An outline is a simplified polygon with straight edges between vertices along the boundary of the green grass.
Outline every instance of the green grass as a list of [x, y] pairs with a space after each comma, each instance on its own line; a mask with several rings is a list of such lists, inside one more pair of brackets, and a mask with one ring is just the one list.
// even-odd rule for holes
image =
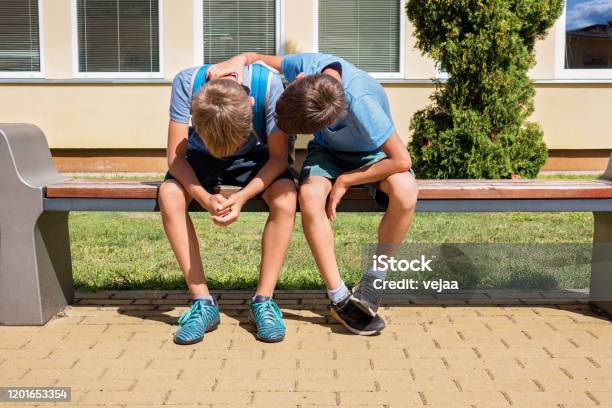
[[599, 178], [601, 174], [597, 175], [585, 174], [568, 174], [560, 176], [558, 175], [553, 174], [551, 175], [542, 175], [538, 176], [538, 179], [549, 180], [557, 180], [561, 179], [566, 180], [591, 180]]
[[[70, 217], [75, 284], [80, 290], [93, 291], [108, 289], [185, 289], [181, 273], [165, 236], [159, 214], [123, 213], [74, 213]], [[593, 221], [591, 213], [533, 213], [487, 214], [417, 213], [405, 243], [591, 243]], [[224, 229], [214, 226], [206, 214], [199, 213], [192, 216], [198, 233], [209, 285], [217, 289], [250, 289], [255, 287], [258, 274], [260, 239], [266, 217], [264, 213], [244, 213], [236, 224]], [[334, 224], [337, 257], [343, 276], [348, 283], [355, 283], [360, 275], [362, 245], [375, 242], [375, 231], [381, 218], [381, 214], [348, 214], [342, 213]], [[278, 288], [291, 289], [323, 288], [323, 284], [303, 235], [298, 214], [296, 226]], [[562, 287], [582, 287], [588, 276], [586, 271], [574, 271], [552, 284]], [[508, 276], [488, 277], [494, 283], [507, 282]]]
[[[185, 285], [177, 263], [165, 236], [159, 214], [143, 213], [73, 213], [70, 217], [75, 286], [85, 291], [132, 289], [184, 289]], [[592, 243], [593, 219], [591, 213], [417, 213], [405, 243], [505, 243], [522, 244], [545, 243]], [[237, 223], [227, 228], [214, 227], [207, 214], [192, 214], [200, 240], [201, 251], [209, 285], [216, 289], [251, 289], [256, 286], [260, 255], [260, 238], [267, 215], [262, 213], [243, 213]], [[348, 283], [353, 284], [359, 279], [363, 245], [375, 242], [377, 227], [382, 215], [366, 213], [354, 214], [341, 213], [334, 224], [337, 258], [343, 276]], [[284, 289], [311, 289], [324, 287], [303, 234], [298, 213], [295, 229], [278, 287]], [[532, 278], [535, 285], [542, 281], [546, 287], [584, 287], [588, 281], [588, 270], [577, 268], [552, 277], [541, 272]], [[522, 271], [510, 273], [511, 268], [502, 268], [492, 276], [478, 277], [481, 285], [504, 286], [523, 283], [535, 274], [526, 266]], [[540, 178], [584, 180], [597, 178], [591, 175], [541, 176]], [[103, 179], [148, 180], [159, 178], [149, 176], [137, 177], [112, 174]]]

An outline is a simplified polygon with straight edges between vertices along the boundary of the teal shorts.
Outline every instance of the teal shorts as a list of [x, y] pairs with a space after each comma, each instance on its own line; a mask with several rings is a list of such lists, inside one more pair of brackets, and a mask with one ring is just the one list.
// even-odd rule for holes
[[[372, 165], [387, 158], [386, 154], [382, 150], [378, 150], [367, 152], [346, 152], [334, 151], [325, 147], [313, 140], [308, 145], [307, 152], [307, 156], [300, 174], [299, 180], [302, 184], [308, 177], [315, 176], [325, 177], [333, 182], [343, 173]], [[387, 194], [381, 191], [377, 187], [377, 183], [371, 183], [363, 186], [367, 188], [374, 199], [381, 209], [386, 210], [388, 206], [389, 200]]]

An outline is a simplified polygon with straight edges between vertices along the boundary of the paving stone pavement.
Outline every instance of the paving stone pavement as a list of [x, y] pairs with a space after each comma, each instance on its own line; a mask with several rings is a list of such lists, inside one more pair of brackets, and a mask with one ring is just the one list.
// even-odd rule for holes
[[[178, 347], [171, 342], [177, 318], [186, 308], [189, 296], [182, 292], [132, 291], [79, 294], [75, 303], [44, 327], [0, 327], [0, 386], [24, 387], [59, 386], [72, 387], [72, 401], [57, 406], [180, 407], [454, 407], [612, 407], [612, 325], [609, 319], [592, 311], [583, 300], [538, 298], [540, 305], [531, 297], [522, 300], [505, 298], [500, 306], [494, 300], [480, 299], [478, 303], [447, 299], [442, 304], [390, 305], [380, 311], [388, 327], [379, 337], [352, 336], [329, 318], [325, 296], [322, 292], [279, 292], [276, 297], [284, 312], [287, 329], [286, 340], [276, 345], [257, 342], [247, 318], [247, 292], [221, 292], [222, 325], [198, 345]], [[30, 407], [35, 405], [0, 403], [0, 406]]]

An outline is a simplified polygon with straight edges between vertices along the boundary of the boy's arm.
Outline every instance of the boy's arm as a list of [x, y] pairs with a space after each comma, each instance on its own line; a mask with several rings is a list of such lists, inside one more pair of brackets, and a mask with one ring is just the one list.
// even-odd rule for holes
[[224, 225], [228, 225], [236, 220], [240, 214], [241, 209], [248, 200], [258, 195], [270, 186], [288, 167], [288, 137], [283, 131], [278, 131], [268, 136], [268, 147], [270, 156], [266, 164], [262, 167], [253, 180], [242, 189], [227, 199], [220, 208], [230, 212], [224, 216], [214, 216], [213, 220], [219, 224]]
[[239, 82], [243, 83], [244, 67], [257, 62], [262, 62], [280, 72], [282, 68], [282, 57], [278, 56], [264, 55], [251, 52], [247, 52], [236, 56], [226, 61], [214, 65], [210, 67], [207, 73], [208, 77], [212, 79], [223, 77], [233, 73], [237, 74]]
[[385, 143], [381, 147], [388, 159], [382, 160], [368, 167], [357, 169], [343, 174], [337, 179], [348, 187], [376, 182], [385, 179], [393, 174], [409, 171], [412, 166], [411, 158], [401, 138], [397, 133], [393, 133]]
[[225, 212], [220, 207], [225, 200], [224, 196], [218, 195], [211, 195], [202, 187], [197, 178], [193, 169], [186, 159], [187, 143], [188, 139], [189, 125], [170, 120], [169, 124], [167, 149], [168, 163], [169, 171], [179, 182], [191, 197], [196, 200], [199, 204], [213, 215], [223, 214]]
[[381, 147], [388, 158], [367, 167], [361, 168], [341, 174], [335, 182], [331, 191], [326, 211], [329, 218], [333, 220], [336, 215], [336, 208], [342, 198], [348, 189], [352, 186], [366, 184], [380, 181], [385, 179], [393, 174], [405, 172], [410, 170], [412, 166], [412, 161], [404, 143], [395, 131]]

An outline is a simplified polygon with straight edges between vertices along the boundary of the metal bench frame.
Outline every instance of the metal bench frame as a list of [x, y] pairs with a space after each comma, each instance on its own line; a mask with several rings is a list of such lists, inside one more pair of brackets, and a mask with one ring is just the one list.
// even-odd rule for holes
[[[0, 124], [0, 325], [40, 325], [45, 323], [72, 301], [74, 292], [73, 286], [68, 217], [70, 211], [158, 211], [156, 199], [45, 198], [45, 187], [66, 180], [53, 166], [51, 155], [44, 133], [37, 126], [26, 124]], [[419, 200], [416, 211], [440, 212], [593, 212], [595, 220], [593, 243], [612, 244], [612, 199], [465, 199], [461, 200]], [[595, 306], [612, 314], [612, 252], [604, 250], [602, 246], [594, 246], [590, 288], [590, 298]], [[365, 212], [379, 211], [372, 200], [345, 200], [338, 211]], [[263, 200], [251, 200], [243, 211], [266, 211]], [[603, 178], [612, 181], [612, 157]]]

